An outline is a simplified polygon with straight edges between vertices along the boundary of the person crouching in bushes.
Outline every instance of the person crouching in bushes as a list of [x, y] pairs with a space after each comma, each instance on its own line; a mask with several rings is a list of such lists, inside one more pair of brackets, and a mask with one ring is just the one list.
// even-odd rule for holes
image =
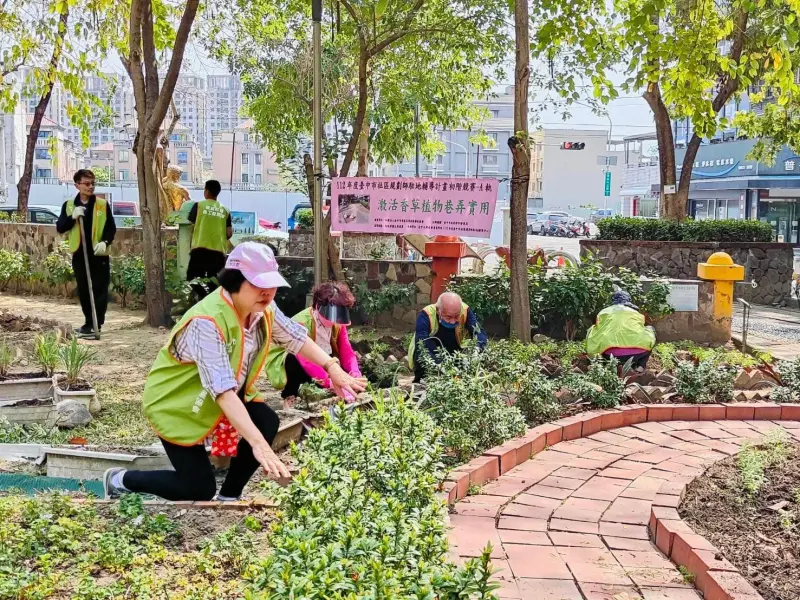
[[[343, 370], [354, 378], [361, 378], [361, 374], [356, 355], [350, 343], [347, 330], [351, 323], [350, 310], [355, 305], [355, 298], [347, 285], [339, 282], [325, 282], [312, 290], [312, 306], [294, 316], [293, 320], [303, 325], [311, 338], [327, 353], [339, 360]], [[301, 356], [295, 356], [279, 347], [275, 347], [270, 351], [266, 369], [272, 386], [282, 390], [282, 396], [287, 407], [292, 405], [301, 385], [305, 383], [315, 382], [323, 388], [331, 388], [331, 380], [323, 369]]]
[[173, 501], [211, 500], [217, 491], [213, 468], [206, 450], [206, 441], [211, 445], [211, 455], [232, 457], [228, 473], [217, 496], [218, 500], [237, 500], [260, 464], [267, 473], [277, 477], [289, 477], [288, 471], [271, 447], [279, 428], [279, 417], [264, 401], [255, 386], [273, 344], [318, 366], [326, 373], [335, 392], [342, 398], [352, 397], [365, 389], [365, 381], [349, 375], [310, 338], [302, 325], [285, 317], [273, 302], [278, 287], [288, 287], [271, 250], [263, 244], [248, 242], [235, 247], [218, 277], [220, 286], [189, 310], [173, 330], [167, 343], [161, 350], [147, 378], [143, 398], [144, 413], [159, 437], [174, 470], [148, 471], [130, 471], [119, 468], [109, 469], [104, 476], [105, 497], [114, 498], [125, 492], [149, 494]]
[[645, 325], [645, 317], [633, 303], [630, 294], [625, 291], [617, 291], [612, 294], [612, 305], [600, 311], [597, 317], [596, 324], [589, 329], [586, 340], [587, 352], [591, 355], [601, 355], [607, 357], [615, 357], [622, 365], [630, 360], [634, 369], [638, 372], [644, 371], [656, 341], [655, 330], [651, 327]]

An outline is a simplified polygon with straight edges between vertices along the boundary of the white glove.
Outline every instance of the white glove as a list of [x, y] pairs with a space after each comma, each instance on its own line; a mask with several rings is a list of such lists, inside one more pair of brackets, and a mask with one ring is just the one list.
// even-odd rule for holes
[[107, 244], [102, 241], [94, 246], [94, 254], [97, 256], [107, 256]]
[[80, 217], [84, 217], [86, 209], [82, 206], [77, 206], [73, 209], [71, 217], [76, 220]]

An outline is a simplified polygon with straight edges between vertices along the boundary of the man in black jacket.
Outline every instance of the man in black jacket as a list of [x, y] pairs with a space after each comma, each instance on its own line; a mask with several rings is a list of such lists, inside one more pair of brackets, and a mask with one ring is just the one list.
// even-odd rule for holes
[[[89, 259], [89, 273], [91, 277], [95, 306], [99, 329], [103, 325], [108, 302], [108, 289], [110, 281], [110, 263], [108, 255], [108, 248], [113, 241], [116, 233], [116, 228], [110, 203], [94, 195], [95, 179], [93, 172], [87, 169], [81, 169], [76, 172], [73, 179], [78, 193], [74, 199], [66, 201], [63, 205], [56, 226], [58, 232], [66, 235], [72, 257], [72, 264], [85, 322], [77, 331], [80, 335], [91, 335], [93, 331], [91, 305], [88, 282], [82, 247], [82, 239], [87, 241], [87, 248]], [[79, 216], [83, 218], [83, 237], [77, 226]]]

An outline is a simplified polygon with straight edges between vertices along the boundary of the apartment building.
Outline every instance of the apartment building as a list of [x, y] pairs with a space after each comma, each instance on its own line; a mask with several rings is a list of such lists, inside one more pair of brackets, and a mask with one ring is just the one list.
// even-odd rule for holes
[[280, 184], [280, 176], [275, 156], [266, 147], [262, 146], [252, 131], [253, 123], [251, 119], [231, 131], [216, 131], [213, 136], [212, 171], [215, 178], [226, 184], [232, 183], [235, 189], [261, 189], [265, 186], [276, 186]]
[[[75, 171], [83, 166], [83, 155], [66, 136], [64, 128], [47, 118], [43, 118], [34, 150], [33, 171], [34, 181], [38, 183], [57, 183], [61, 181], [70, 181]], [[28, 115], [26, 122], [26, 130], [30, 130], [33, 119], [33, 115]]]

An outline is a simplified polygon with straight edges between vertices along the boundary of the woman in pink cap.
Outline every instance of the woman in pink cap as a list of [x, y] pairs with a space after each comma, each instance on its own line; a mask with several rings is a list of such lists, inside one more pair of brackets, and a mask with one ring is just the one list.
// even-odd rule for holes
[[237, 500], [260, 464], [268, 474], [287, 478], [290, 473], [270, 448], [279, 428], [279, 418], [255, 389], [255, 383], [263, 368], [271, 343], [322, 368], [327, 373], [332, 387], [341, 398], [352, 398], [365, 389], [366, 380], [350, 376], [310, 338], [303, 326], [285, 317], [273, 302], [277, 288], [288, 286], [269, 247], [249, 241], [234, 248], [218, 278], [220, 287], [189, 310], [173, 330], [167, 343], [161, 350], [147, 378], [143, 399], [144, 412], [161, 440], [175, 471], [129, 471], [118, 468], [108, 470], [103, 478], [106, 497], [113, 498], [125, 492], [147, 493], [170, 500], [210, 500], [218, 492], [212, 466], [206, 451], [206, 441], [210, 440], [212, 455], [232, 456], [228, 474], [217, 496], [219, 500]]

